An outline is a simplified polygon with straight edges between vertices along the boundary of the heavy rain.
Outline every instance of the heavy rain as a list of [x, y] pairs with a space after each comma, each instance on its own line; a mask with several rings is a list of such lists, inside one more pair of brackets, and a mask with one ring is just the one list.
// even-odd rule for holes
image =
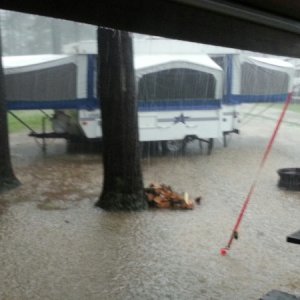
[[[286, 237], [299, 229], [300, 193], [279, 188], [277, 169], [298, 167], [300, 136], [300, 106], [297, 94], [297, 60], [242, 51], [187, 43], [137, 35], [135, 39], [135, 68], [138, 92], [141, 165], [144, 187], [154, 182], [170, 185], [177, 193], [187, 193], [192, 200], [201, 197], [201, 202], [191, 210], [165, 209], [150, 209], [139, 212], [112, 212], [94, 207], [101, 193], [104, 181], [100, 114], [96, 107], [80, 109], [50, 108], [66, 102], [79, 77], [69, 76], [61, 100], [59, 91], [46, 89], [59, 83], [47, 68], [73, 64], [79, 69], [85, 62], [70, 58], [86, 48], [94, 55], [96, 47], [95, 27], [29, 15], [2, 11], [3, 51], [8, 60], [3, 59], [7, 83], [8, 109], [24, 122], [27, 127], [9, 114], [10, 154], [14, 171], [22, 186], [0, 194], [0, 299], [254, 299], [258, 299], [271, 290], [278, 290], [300, 296], [300, 257], [299, 246], [286, 242]], [[63, 57], [27, 57], [25, 64], [28, 74], [43, 71], [42, 91], [37, 85], [30, 90], [12, 90], [15, 75], [20, 84], [30, 82], [30, 78], [19, 74], [20, 61], [12, 61], [12, 56], [46, 54], [63, 54]], [[239, 237], [234, 242], [228, 256], [220, 256], [220, 249], [226, 246], [250, 187], [255, 179], [256, 187], [239, 229]], [[258, 173], [259, 166], [284, 106], [283, 102], [293, 90], [294, 95], [263, 169]], [[42, 40], [40, 31], [38, 38], [21, 32], [27, 28], [31, 33], [36, 24], [45, 25], [45, 33], [54, 39], [39, 47], [29, 40]], [[88, 102], [92, 106], [96, 92], [96, 87], [87, 83]], [[92, 72], [87, 71], [87, 79], [96, 82], [96, 70], [92, 60]], [[17, 28], [16, 15], [25, 19], [28, 27]], [[36, 109], [29, 105], [38, 99], [49, 106]], [[81, 99], [83, 94], [76, 83], [75, 98]], [[64, 73], [62, 68], [54, 70], [58, 78]], [[53, 34], [58, 27], [61, 34], [56, 40]], [[78, 132], [87, 135], [74, 140]], [[29, 106], [26, 111], [20, 109], [20, 104]], [[82, 44], [73, 44], [81, 40], [90, 40]], [[17, 40], [26, 35], [28, 40]], [[53, 24], [52, 32], [47, 24]]]

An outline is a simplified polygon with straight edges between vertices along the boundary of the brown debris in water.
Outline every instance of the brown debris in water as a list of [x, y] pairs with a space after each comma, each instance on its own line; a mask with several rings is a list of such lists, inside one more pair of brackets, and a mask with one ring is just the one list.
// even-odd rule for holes
[[191, 200], [186, 192], [182, 195], [179, 194], [173, 191], [171, 187], [167, 185], [163, 184], [158, 184], [150, 183], [149, 187], [145, 188], [145, 193], [147, 197], [150, 207], [163, 208], [187, 209], [194, 209], [194, 202]]

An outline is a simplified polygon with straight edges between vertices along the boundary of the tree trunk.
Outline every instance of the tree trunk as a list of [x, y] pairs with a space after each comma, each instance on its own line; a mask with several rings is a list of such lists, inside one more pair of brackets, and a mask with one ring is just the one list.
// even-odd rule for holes
[[10, 154], [8, 132], [7, 114], [6, 105], [5, 86], [4, 81], [4, 77], [2, 63], [2, 52], [1, 37], [0, 40], [0, 58], [1, 56], [0, 63], [0, 192], [18, 186], [20, 183], [15, 176], [12, 168]]
[[147, 203], [143, 188], [143, 182], [140, 164], [140, 154], [138, 134], [137, 107], [135, 88], [135, 78], [134, 74], [132, 42], [129, 33], [111, 29], [98, 28], [98, 49], [99, 54], [98, 71], [98, 93], [100, 100], [101, 111], [102, 115], [103, 149], [104, 180], [102, 193], [96, 205], [107, 210], [139, 210], [147, 208]]

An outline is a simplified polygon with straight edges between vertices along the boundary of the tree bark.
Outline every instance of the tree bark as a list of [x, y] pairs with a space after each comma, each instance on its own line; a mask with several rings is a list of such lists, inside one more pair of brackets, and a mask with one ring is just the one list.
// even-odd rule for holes
[[[8, 131], [7, 115], [6, 102], [5, 89], [4, 76], [2, 64], [2, 59], [0, 61], [0, 192], [13, 188], [19, 185], [20, 183], [14, 174], [11, 162], [10, 153]], [[1, 38], [0, 39], [0, 57], [2, 58], [2, 49]]]
[[132, 41], [129, 33], [110, 29], [98, 28], [98, 93], [100, 100], [101, 111], [102, 115], [103, 151], [104, 180], [102, 193], [96, 205], [107, 210], [141, 210], [147, 208], [147, 204], [146, 197], [144, 193], [142, 174], [140, 164], [140, 154], [138, 132], [137, 105], [135, 89], [135, 80], [133, 62], [133, 58]]

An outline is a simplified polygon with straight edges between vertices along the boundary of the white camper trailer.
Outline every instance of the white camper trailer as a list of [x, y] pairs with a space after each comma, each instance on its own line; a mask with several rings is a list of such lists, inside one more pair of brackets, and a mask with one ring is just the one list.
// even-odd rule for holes
[[[223, 70], [206, 55], [142, 55], [135, 57], [136, 82], [139, 114], [139, 131], [140, 141], [164, 141], [163, 145], [168, 149], [174, 148], [174, 144], [183, 146], [185, 141], [192, 139], [197, 139], [209, 142], [211, 148], [213, 139], [218, 138], [222, 135], [220, 126], [222, 89], [223, 81]], [[101, 122], [100, 111], [96, 109], [94, 110], [79, 110], [79, 123], [83, 131], [88, 138], [96, 138], [101, 137], [101, 129], [99, 125]]]
[[89, 81], [94, 78], [90, 73], [94, 65], [94, 57], [86, 55], [34, 55], [30, 56], [13, 56], [3, 57], [3, 63], [5, 75], [6, 93], [9, 109], [56, 109], [79, 108], [89, 108], [96, 105], [92, 84]]
[[[188, 139], [197, 138], [212, 143], [212, 139], [220, 137], [220, 111], [221, 105], [223, 70], [206, 55], [176, 56], [135, 56], [136, 77], [139, 105], [139, 132], [141, 141], [184, 141]], [[68, 118], [63, 118], [63, 113], [56, 113], [52, 121], [57, 134], [75, 135], [82, 134], [89, 139], [102, 138], [100, 113], [96, 96], [96, 55], [78, 54], [76, 55], [62, 55], [15, 57], [4, 58], [4, 63], [7, 86], [7, 96], [9, 104], [9, 109], [54, 109], [58, 111], [68, 110]], [[63, 121], [68, 123], [63, 126]], [[63, 127], [66, 132], [62, 132]]]
[[225, 74], [224, 87], [224, 94], [222, 104], [222, 113], [223, 117], [222, 124], [222, 129], [224, 137], [224, 143], [226, 146], [226, 135], [232, 132], [239, 132], [241, 120], [240, 106], [244, 103], [273, 103], [284, 102], [288, 95], [292, 90], [294, 71], [294, 65], [280, 58], [253, 56], [253, 53], [234, 53], [236, 54], [214, 55], [213, 58], [223, 69]]
[[[162, 141], [163, 148], [184, 146], [186, 141], [197, 139], [208, 142], [210, 151], [214, 140], [223, 138], [226, 145], [226, 135], [232, 132], [238, 132], [241, 120], [239, 109], [241, 103], [270, 102], [282, 102], [291, 91], [294, 66], [290, 63], [280, 59], [267, 57], [255, 57], [244, 54], [237, 50], [158, 38], [148, 38], [134, 39], [136, 83], [139, 113], [139, 132], [141, 141]], [[54, 132], [62, 137], [75, 137], [82, 136], [88, 139], [97, 139], [102, 137], [100, 112], [96, 93], [97, 61], [95, 42], [75, 44], [65, 47], [66, 55], [45, 55], [14, 57], [5, 57], [4, 61], [9, 109], [54, 109], [56, 113], [52, 119]]]
[[227, 95], [230, 88], [230, 80], [232, 64], [231, 60], [233, 55], [238, 55], [242, 51], [235, 49], [222, 47], [197, 43], [174, 40], [164, 38], [156, 37], [139, 36], [139, 38], [134, 39], [135, 51], [140, 54], [165, 55], [207, 55], [222, 68], [223, 72], [222, 100], [221, 105], [221, 114], [220, 121], [221, 133], [218, 138], [224, 137], [224, 144], [226, 144], [226, 135], [233, 132], [238, 134], [241, 120], [239, 109], [239, 105], [233, 103], [229, 103]]
[[135, 64], [139, 106], [139, 117], [140, 137], [141, 141], [153, 140], [170, 141], [184, 141], [195, 138], [202, 140], [212, 140], [221, 136], [220, 117], [221, 119], [221, 104], [223, 80], [223, 70], [206, 55], [143, 55], [135, 57]]
[[294, 65], [282, 59], [270, 57], [263, 57], [244, 55], [234, 55], [232, 63], [231, 88], [229, 96], [231, 102], [236, 103], [270, 103], [283, 102], [286, 98], [288, 94], [292, 92], [293, 82], [295, 67]]

